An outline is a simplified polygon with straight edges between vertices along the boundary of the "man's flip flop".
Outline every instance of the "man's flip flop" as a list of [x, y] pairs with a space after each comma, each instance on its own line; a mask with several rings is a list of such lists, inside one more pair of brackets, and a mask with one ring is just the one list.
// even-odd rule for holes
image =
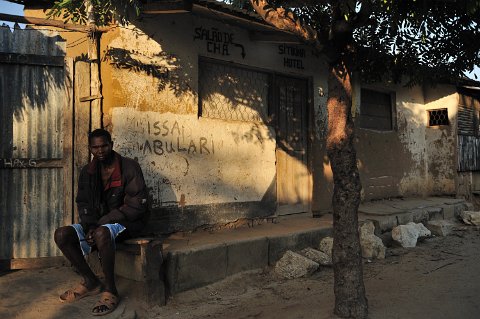
[[112, 312], [117, 308], [119, 301], [119, 297], [107, 291], [101, 293], [99, 301], [96, 304], [92, 310], [92, 315], [96, 316], [100, 316], [108, 314]]
[[70, 289], [61, 294], [59, 298], [61, 302], [70, 303], [81, 299], [88, 296], [91, 296], [99, 294], [102, 290], [101, 284], [96, 287], [90, 290], [82, 284], [79, 284], [79, 285], [72, 289]]

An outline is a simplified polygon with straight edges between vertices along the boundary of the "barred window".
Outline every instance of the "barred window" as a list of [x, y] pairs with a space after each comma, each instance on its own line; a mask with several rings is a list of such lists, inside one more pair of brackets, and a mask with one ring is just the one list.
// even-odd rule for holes
[[199, 62], [199, 116], [218, 119], [259, 122], [267, 120], [269, 93], [270, 74], [233, 65], [201, 59]]
[[448, 114], [448, 109], [444, 108], [441, 109], [427, 110], [428, 114], [429, 126], [449, 125]]
[[385, 131], [393, 130], [394, 126], [394, 105], [395, 97], [394, 93], [387, 93], [366, 89], [361, 89], [360, 119], [360, 127], [363, 128]]

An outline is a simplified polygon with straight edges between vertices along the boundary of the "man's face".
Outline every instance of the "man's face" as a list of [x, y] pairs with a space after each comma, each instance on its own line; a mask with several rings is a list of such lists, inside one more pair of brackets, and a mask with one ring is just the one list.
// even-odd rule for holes
[[105, 137], [93, 137], [90, 142], [89, 148], [94, 158], [102, 162], [107, 160], [111, 157], [112, 151], [113, 143], [108, 141]]

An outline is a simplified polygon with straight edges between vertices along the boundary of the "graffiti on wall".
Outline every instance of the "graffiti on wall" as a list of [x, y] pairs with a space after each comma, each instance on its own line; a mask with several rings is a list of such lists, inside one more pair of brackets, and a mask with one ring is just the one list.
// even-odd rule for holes
[[202, 136], [191, 138], [186, 137], [185, 130], [189, 131], [189, 127], [188, 127], [175, 121], [163, 120], [165, 121], [148, 121], [146, 124], [146, 130], [150, 139], [147, 139], [139, 145], [139, 149], [142, 150], [144, 155], [147, 153], [161, 155], [168, 153], [175, 153], [175, 152], [191, 154], [203, 154], [205, 155], [214, 154], [215, 150], [215, 144], [213, 139]]
[[32, 168], [37, 166], [37, 161], [34, 159], [29, 159], [7, 158], [3, 158], [5, 159], [0, 159], [0, 168]]
[[244, 60], [246, 55], [244, 47], [242, 44], [236, 43], [234, 41], [234, 33], [221, 31], [214, 27], [210, 28], [205, 28], [201, 26], [194, 29], [194, 41], [197, 40], [204, 41], [206, 44], [206, 49], [208, 53], [210, 53], [225, 56], [231, 56], [236, 48], [240, 49], [241, 55]]
[[[257, 201], [262, 199], [276, 173], [275, 166], [275, 138], [262, 138], [270, 135], [269, 127], [257, 125], [255, 135], [248, 134], [252, 131], [251, 123], [229, 123], [208, 119], [198, 119], [196, 115], [183, 115], [170, 113], [144, 112], [131, 108], [119, 108], [114, 109], [112, 114], [114, 146], [122, 155], [138, 160], [141, 166], [155, 207], [174, 205], [200, 205], [218, 203]], [[250, 138], [238, 138], [245, 136]]]
[[283, 63], [284, 67], [291, 68], [300, 69], [304, 69], [303, 63], [303, 59], [304, 57], [305, 59], [306, 55], [305, 49], [296, 47], [294, 46], [290, 46], [283, 44], [282, 44], [278, 46], [278, 54], [282, 56], [283, 56]]

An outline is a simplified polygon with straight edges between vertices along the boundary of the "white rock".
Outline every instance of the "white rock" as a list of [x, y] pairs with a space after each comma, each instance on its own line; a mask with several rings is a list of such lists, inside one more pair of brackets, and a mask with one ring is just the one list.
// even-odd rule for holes
[[320, 241], [319, 248], [320, 251], [325, 253], [331, 257], [329, 258], [332, 258], [333, 242], [333, 238], [331, 237], [325, 237]]
[[332, 257], [327, 254], [321, 251], [313, 249], [314, 248], [306, 248], [299, 252], [302, 256], [303, 256], [316, 262], [320, 265], [325, 266], [331, 266], [332, 264]]
[[447, 220], [431, 220], [433, 221], [428, 221], [426, 226], [431, 232], [434, 235], [443, 237], [448, 235], [452, 231], [454, 224], [451, 222]]
[[362, 252], [363, 258], [378, 259], [385, 259], [385, 254], [386, 249], [383, 244], [382, 239], [374, 234], [375, 228], [374, 224], [370, 221], [366, 221], [360, 228], [360, 241]]
[[427, 228], [421, 223], [416, 223], [418, 224], [412, 223], [410, 224], [414, 224], [418, 231], [418, 238], [425, 237], [427, 237], [431, 236], [431, 231]]
[[309, 275], [316, 271], [319, 267], [319, 264], [299, 254], [295, 253], [291, 251], [287, 251], [284, 255], [276, 264], [274, 269], [277, 274], [287, 279], [290, 279], [302, 277]]
[[416, 224], [412, 222], [405, 225], [400, 225], [396, 227], [392, 230], [392, 236], [393, 240], [399, 243], [403, 247], [415, 247], [417, 242], [418, 238], [423, 237], [431, 236], [431, 232], [424, 225], [420, 223]]
[[479, 226], [480, 224], [480, 211], [464, 211], [460, 213], [460, 217], [463, 222], [468, 225], [475, 225]]

